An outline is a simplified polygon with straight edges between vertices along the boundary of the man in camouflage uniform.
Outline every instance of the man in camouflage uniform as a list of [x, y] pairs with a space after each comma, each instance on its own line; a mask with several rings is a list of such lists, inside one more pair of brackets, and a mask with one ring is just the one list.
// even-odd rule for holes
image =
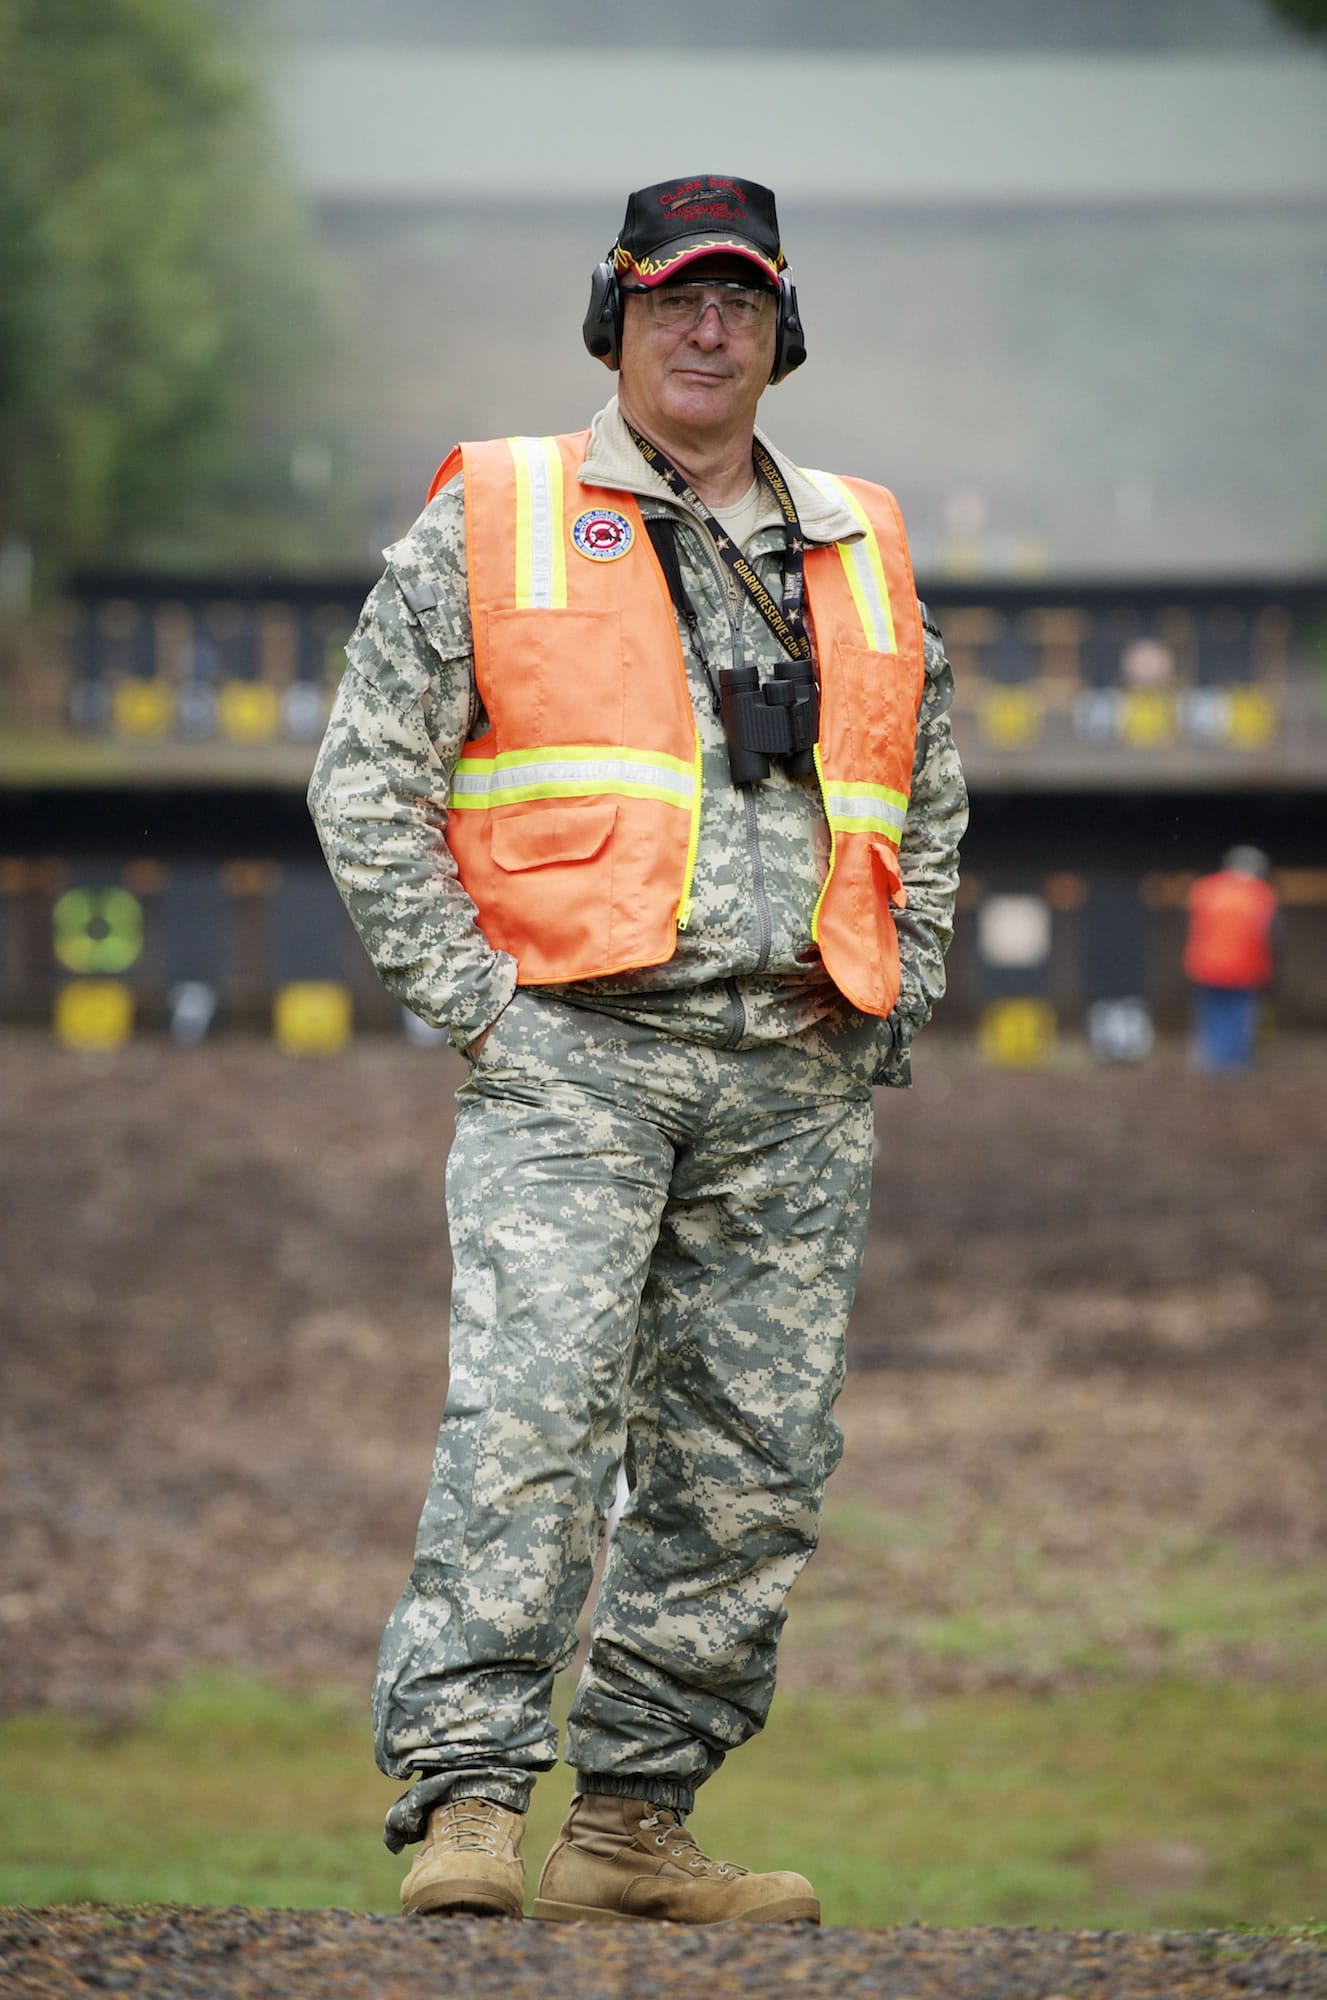
[[[867, 1221], [874, 1083], [907, 1084], [909, 1044], [941, 995], [967, 801], [947, 719], [952, 681], [938, 633], [928, 626], [910, 798], [899, 847], [901, 992], [887, 1019], [857, 1011], [831, 982], [811, 934], [832, 845], [819, 783], [776, 756], [763, 783], [734, 784], [714, 669], [741, 659], [767, 681], [782, 658], [775, 631], [718, 553], [729, 536], [778, 601], [791, 536], [752, 455], [763, 444], [791, 494], [806, 545], [850, 544], [863, 530], [841, 501], [753, 432], [760, 391], [803, 353], [768, 191], [741, 184], [748, 222], [689, 206], [650, 235], [651, 189], [633, 197], [614, 258], [597, 273], [586, 344], [620, 366], [620, 392], [595, 419], [580, 476], [587, 487], [635, 497], [647, 528], [668, 523], [677, 555], [674, 598], [701, 752], [701, 801], [690, 914], [667, 963], [574, 983], [527, 984], [514, 955], [493, 947], [444, 838], [457, 760], [487, 725], [474, 665], [462, 481], [447, 484], [398, 544], [361, 617], [309, 795], [325, 854], [358, 929], [389, 989], [469, 1056], [445, 1187], [453, 1257], [449, 1390], [411, 1575], [384, 1637], [374, 1702], [379, 1764], [410, 1787], [387, 1816], [388, 1846], [424, 1843], [401, 1893], [406, 1912], [521, 1914], [523, 1817], [535, 1775], [556, 1760], [548, 1709], [554, 1676], [568, 1662], [621, 1464], [629, 1493], [611, 1540], [565, 1750], [578, 1775], [574, 1807], [541, 1877], [535, 1914], [555, 1919], [818, 1920], [816, 1894], [800, 1874], [754, 1874], [704, 1855], [684, 1826], [697, 1787], [765, 1721], [787, 1592], [816, 1544], [823, 1486], [842, 1450], [833, 1412]], [[671, 457], [671, 484], [643, 452], [633, 431]]]

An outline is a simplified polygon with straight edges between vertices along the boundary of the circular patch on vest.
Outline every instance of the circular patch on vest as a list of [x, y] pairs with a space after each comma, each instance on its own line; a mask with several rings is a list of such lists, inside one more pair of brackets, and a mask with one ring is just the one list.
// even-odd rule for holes
[[596, 561], [612, 561], [626, 554], [634, 543], [634, 531], [630, 522], [623, 514], [609, 509], [595, 508], [582, 513], [572, 522], [571, 535], [574, 546], [583, 556]]

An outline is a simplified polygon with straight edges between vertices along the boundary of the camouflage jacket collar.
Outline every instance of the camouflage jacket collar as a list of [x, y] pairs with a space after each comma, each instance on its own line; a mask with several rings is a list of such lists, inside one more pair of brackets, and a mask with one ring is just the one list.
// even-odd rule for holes
[[[615, 397], [593, 418], [589, 445], [579, 475], [584, 484], [629, 492], [640, 500], [673, 510], [677, 504], [667, 486], [645, 463], [635, 445]], [[827, 543], [860, 538], [862, 530], [855, 517], [845, 508], [832, 502], [757, 428], [756, 435], [777, 463], [793, 495], [804, 536], [813, 543]], [[762, 488], [762, 509], [758, 528], [782, 524], [776, 503]]]

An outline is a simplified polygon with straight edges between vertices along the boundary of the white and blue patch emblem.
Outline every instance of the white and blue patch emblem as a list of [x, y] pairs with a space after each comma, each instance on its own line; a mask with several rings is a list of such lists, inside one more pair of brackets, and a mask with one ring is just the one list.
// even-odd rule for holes
[[612, 561], [626, 554], [634, 543], [634, 530], [629, 520], [621, 513], [610, 509], [596, 508], [582, 513], [571, 523], [571, 540], [580, 554], [594, 561]]

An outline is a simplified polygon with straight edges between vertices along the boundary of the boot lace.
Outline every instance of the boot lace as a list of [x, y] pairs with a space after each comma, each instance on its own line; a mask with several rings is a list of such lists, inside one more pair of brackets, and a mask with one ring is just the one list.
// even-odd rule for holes
[[454, 1851], [482, 1853], [496, 1859], [499, 1838], [502, 1831], [502, 1812], [494, 1803], [478, 1798], [465, 1797], [446, 1804], [433, 1815], [431, 1831], [435, 1843]]
[[658, 1849], [669, 1849], [672, 1860], [685, 1864], [692, 1873], [724, 1879], [745, 1875], [749, 1871], [742, 1865], [719, 1861], [705, 1854], [674, 1809], [651, 1805], [649, 1815], [639, 1821], [639, 1831], [642, 1836], [648, 1836]]

